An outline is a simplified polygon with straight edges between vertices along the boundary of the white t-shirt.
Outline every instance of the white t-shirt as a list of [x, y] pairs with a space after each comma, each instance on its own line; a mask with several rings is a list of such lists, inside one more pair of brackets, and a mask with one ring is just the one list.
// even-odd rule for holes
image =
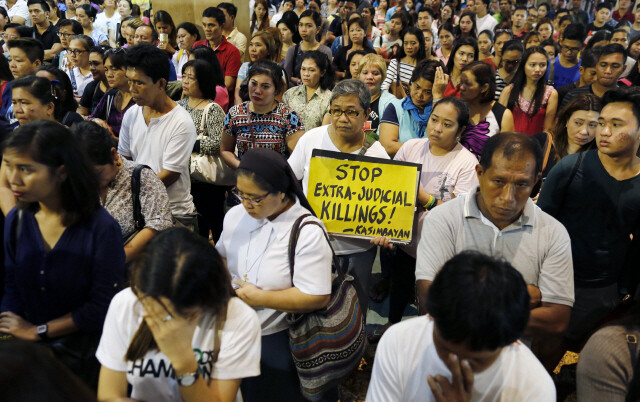
[[[226, 259], [230, 274], [255, 285], [262, 289], [272, 291], [289, 289], [294, 286], [303, 293], [311, 295], [327, 295], [331, 293], [331, 275], [332, 253], [322, 229], [316, 225], [307, 225], [301, 229], [296, 248], [293, 284], [291, 280], [288, 249], [290, 233], [296, 219], [310, 212], [297, 201], [292, 207], [279, 215], [273, 220], [264, 219], [258, 220], [249, 215], [243, 205], [238, 205], [229, 210], [224, 219], [223, 230], [216, 247], [221, 256]], [[268, 335], [288, 329], [288, 325], [285, 319], [286, 313], [267, 308], [256, 308], [263, 335]], [[314, 217], [309, 217], [304, 220], [321, 221]]]
[[93, 81], [93, 76], [90, 72], [85, 76], [83, 76], [78, 67], [74, 67], [72, 70], [68, 70], [67, 74], [70, 78], [74, 92], [74, 96], [82, 96], [85, 88], [89, 83]]
[[[427, 376], [443, 375], [451, 382], [451, 373], [444, 363], [439, 357], [433, 342], [434, 321], [428, 316], [419, 316], [394, 325], [385, 332], [377, 348], [373, 371], [366, 398], [366, 402], [411, 401], [436, 401], [427, 381]], [[475, 374], [471, 401], [496, 402], [556, 401], [556, 392], [552, 379], [528, 347], [518, 341], [504, 348], [496, 361], [481, 373]]]
[[[107, 314], [101, 339], [95, 356], [105, 368], [120, 372], [126, 372], [127, 380], [132, 386], [132, 398], [136, 400], [157, 401], [182, 401], [171, 362], [163, 353], [157, 350], [148, 352], [142, 360], [134, 362], [124, 360], [126, 352], [143, 318], [144, 310], [133, 292], [128, 288], [116, 294], [112, 300]], [[215, 316], [207, 315], [201, 317], [192, 340], [193, 349], [205, 378], [224, 380], [258, 376], [260, 372], [261, 345], [259, 324], [255, 312], [238, 298], [234, 297], [229, 301], [226, 319], [220, 339], [220, 352], [216, 363], [211, 362], [214, 340], [216, 320]]]
[[[306, 196], [308, 189], [310, 161], [313, 149], [319, 149], [337, 152], [341, 152], [334, 144], [329, 135], [328, 129], [330, 125], [315, 128], [306, 132], [299, 140], [288, 161], [292, 169], [298, 180], [302, 180], [303, 190]], [[355, 239], [342, 237], [338, 240], [333, 238], [331, 242], [336, 255], [343, 255], [362, 252], [369, 250], [373, 246], [368, 239]], [[371, 147], [366, 151], [365, 156], [378, 157], [380, 158], [389, 159], [388, 155], [381, 153], [379, 147]], [[358, 155], [361, 150], [356, 150], [350, 154]]]
[[107, 17], [105, 12], [102, 12], [97, 15], [94, 23], [94, 27], [104, 32], [109, 36], [112, 32], [116, 32], [117, 24], [121, 22], [121, 16], [116, 10], [110, 19]]
[[147, 126], [143, 114], [143, 107], [134, 104], [124, 115], [119, 137], [118, 152], [122, 155], [131, 159], [138, 164], [148, 165], [157, 175], [164, 169], [174, 172], [181, 173], [179, 179], [167, 188], [172, 214], [176, 215], [193, 213], [195, 209], [190, 191], [191, 190], [189, 161], [197, 136], [195, 126], [191, 117], [187, 111], [178, 105], [166, 114], [158, 118], [152, 118]]
[[497, 21], [491, 14], [487, 14], [483, 18], [479, 18], [476, 14], [476, 25], [478, 34], [483, 31], [485, 30], [489, 30], [493, 31], [495, 27], [498, 23]]
[[188, 51], [181, 49], [176, 51], [172, 57], [172, 62], [174, 66], [176, 73], [177, 80], [182, 80], [182, 74], [183, 66], [188, 62], [189, 56]]

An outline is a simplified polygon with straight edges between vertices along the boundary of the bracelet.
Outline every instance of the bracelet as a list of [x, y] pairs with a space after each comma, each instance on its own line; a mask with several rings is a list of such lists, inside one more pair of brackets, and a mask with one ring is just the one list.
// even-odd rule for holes
[[430, 210], [437, 205], [437, 198], [432, 195], [429, 195], [429, 201], [422, 206], [427, 210]]

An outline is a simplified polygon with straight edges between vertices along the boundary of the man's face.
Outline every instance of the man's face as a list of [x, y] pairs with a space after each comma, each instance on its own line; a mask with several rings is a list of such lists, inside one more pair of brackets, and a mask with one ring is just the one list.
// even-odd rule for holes
[[497, 149], [493, 156], [491, 166], [485, 171], [480, 164], [475, 167], [479, 181], [480, 191], [477, 200], [482, 214], [500, 229], [503, 229], [518, 219], [524, 208], [533, 188], [538, 178], [534, 156], [528, 152], [516, 152], [510, 159], [503, 155], [503, 149]]
[[508, 0], [500, 0], [499, 2], [500, 12], [503, 13], [509, 12], [511, 8]]
[[34, 74], [36, 69], [40, 67], [41, 63], [39, 60], [32, 62], [29, 60], [26, 54], [22, 49], [15, 47], [9, 49], [9, 63], [10, 69], [12, 74], [15, 79]]
[[164, 79], [160, 79], [155, 83], [153, 83], [152, 79], [141, 70], [134, 67], [127, 67], [126, 74], [129, 84], [129, 88], [135, 103], [140, 106], [148, 106], [153, 104], [157, 97], [161, 96], [164, 91]]
[[294, 2], [292, 1], [288, 1], [283, 4], [283, 12], [292, 11], [293, 11], [294, 7]]
[[590, 68], [580, 67], [581, 78], [584, 84], [585, 85], [589, 85], [593, 84], [596, 80], [597, 76], [597, 72], [595, 67]]
[[492, 365], [499, 357], [503, 349], [475, 351], [465, 344], [457, 344], [444, 339], [438, 330], [434, 325], [433, 336], [433, 342], [439, 358], [444, 362], [449, 361], [452, 354], [457, 356], [459, 362], [466, 360], [469, 364], [474, 374], [480, 373]]
[[611, 12], [608, 8], [602, 8], [596, 12], [596, 16], [595, 18], [600, 24], [605, 23], [609, 20]]
[[534, 8], [532, 8], [528, 10], [527, 23], [533, 26], [536, 22], [537, 21], [538, 11]]
[[474, 0], [468, 0], [467, 3], [467, 5], [465, 9], [466, 10], [470, 11], [475, 13], [476, 11], [476, 5]]
[[600, 57], [596, 66], [597, 78], [597, 83], [605, 87], [612, 87], [616, 85], [616, 83], [625, 69], [624, 58], [623, 54], [619, 53], [605, 55]]
[[207, 17], [202, 17], [202, 23], [206, 39], [210, 41], [217, 42], [222, 35], [222, 29], [215, 18]]
[[423, 11], [418, 14], [418, 18], [417, 25], [418, 23], [418, 28], [423, 31], [431, 28], [432, 20], [430, 13], [426, 12]]
[[233, 17], [231, 17], [228, 13], [226, 9], [222, 8], [220, 8], [225, 16], [225, 21], [224, 28], [227, 30], [232, 30], [234, 24]]
[[613, 102], [604, 106], [598, 119], [598, 126], [596, 132], [596, 143], [599, 152], [611, 157], [622, 156], [632, 156], [636, 154], [640, 143], [640, 130], [638, 116], [634, 116], [632, 105], [628, 102]]
[[33, 4], [28, 7], [30, 17], [34, 25], [41, 24], [48, 22], [49, 12], [44, 10], [42, 4]]
[[136, 45], [144, 43], [153, 44], [152, 31], [150, 27], [146, 26], [141, 26], [136, 29], [134, 39], [135, 46]]
[[519, 29], [523, 29], [526, 19], [527, 15], [525, 10], [516, 10], [513, 14], [513, 26]]
[[362, 129], [369, 115], [369, 110], [364, 110], [361, 106], [357, 95], [347, 95], [338, 97], [331, 102], [330, 111], [332, 118], [332, 124], [333, 128], [337, 134], [345, 138], [353, 139], [364, 134]]
[[561, 51], [564, 58], [568, 60], [569, 62], [573, 62], [578, 60], [578, 55], [582, 47], [582, 43], [579, 41], [567, 39], [562, 39], [560, 42]]
[[628, 35], [624, 32], [618, 32], [614, 33], [611, 39], [610, 43], [617, 43], [621, 45], [626, 49], [627, 49], [629, 44], [629, 40]]
[[572, 5], [574, 10], [579, 10], [581, 7], [581, 0], [572, 0]]

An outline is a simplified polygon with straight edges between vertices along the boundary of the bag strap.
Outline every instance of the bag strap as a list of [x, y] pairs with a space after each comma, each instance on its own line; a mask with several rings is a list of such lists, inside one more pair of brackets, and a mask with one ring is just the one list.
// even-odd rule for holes
[[547, 165], [550, 152], [553, 143], [552, 136], [548, 131], [546, 131], [545, 130], [546, 138], [543, 150], [544, 151], [544, 155], [542, 167], [542, 168], [543, 173]]
[[634, 374], [630, 383], [628, 387], [628, 393], [625, 401], [636, 401], [640, 395], [640, 359], [638, 359], [638, 355], [637, 351], [638, 345], [638, 337], [633, 334], [626, 333], [625, 338], [630, 354], [630, 358], [634, 368], [633, 372]]
[[206, 122], [208, 115], [214, 104], [214, 102], [210, 102], [205, 108], [203, 111], [200, 128], [202, 132], [206, 132]]
[[110, 114], [111, 108], [117, 94], [111, 94], [107, 97], [106, 104], [106, 116], [105, 121], [108, 125], [108, 121]]
[[547, 85], [553, 86], [554, 84], [555, 61], [555, 57], [551, 59], [549, 67], [549, 73], [547, 82], [546, 86]]
[[73, 92], [76, 93], [78, 89], [75, 75], [74, 68], [70, 69], [70, 74], [69, 74], [71, 79]]
[[221, 338], [224, 326], [226, 321], [228, 305], [227, 304], [217, 316], [216, 320], [214, 336], [214, 348], [212, 354], [212, 358], [211, 362], [216, 363], [218, 359], [221, 346]]
[[141, 180], [141, 171], [146, 168], [151, 168], [145, 165], [136, 165], [133, 171], [131, 179], [131, 185], [133, 208], [134, 225], [136, 230], [142, 230], [145, 226], [145, 219], [142, 213], [141, 208], [140, 198]]

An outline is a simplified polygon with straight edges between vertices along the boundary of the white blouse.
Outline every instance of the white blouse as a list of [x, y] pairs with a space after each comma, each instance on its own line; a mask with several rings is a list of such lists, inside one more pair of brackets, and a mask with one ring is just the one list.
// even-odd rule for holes
[[[288, 245], [293, 223], [299, 216], [310, 213], [297, 200], [294, 205], [273, 220], [263, 219], [258, 220], [251, 217], [242, 205], [235, 206], [225, 215], [223, 231], [216, 247], [221, 256], [227, 260], [227, 266], [232, 277], [237, 277], [265, 290], [275, 291], [288, 289], [294, 286], [303, 293], [311, 295], [326, 295], [331, 293], [331, 275], [332, 253], [322, 229], [315, 225], [308, 225], [301, 229], [295, 253], [295, 266], [293, 284], [290, 275]], [[262, 328], [262, 335], [268, 335], [288, 329], [288, 325], [285, 319], [286, 313], [267, 308], [256, 307], [256, 311]], [[309, 217], [304, 220], [313, 220], [323, 224], [320, 220], [314, 217]]]

